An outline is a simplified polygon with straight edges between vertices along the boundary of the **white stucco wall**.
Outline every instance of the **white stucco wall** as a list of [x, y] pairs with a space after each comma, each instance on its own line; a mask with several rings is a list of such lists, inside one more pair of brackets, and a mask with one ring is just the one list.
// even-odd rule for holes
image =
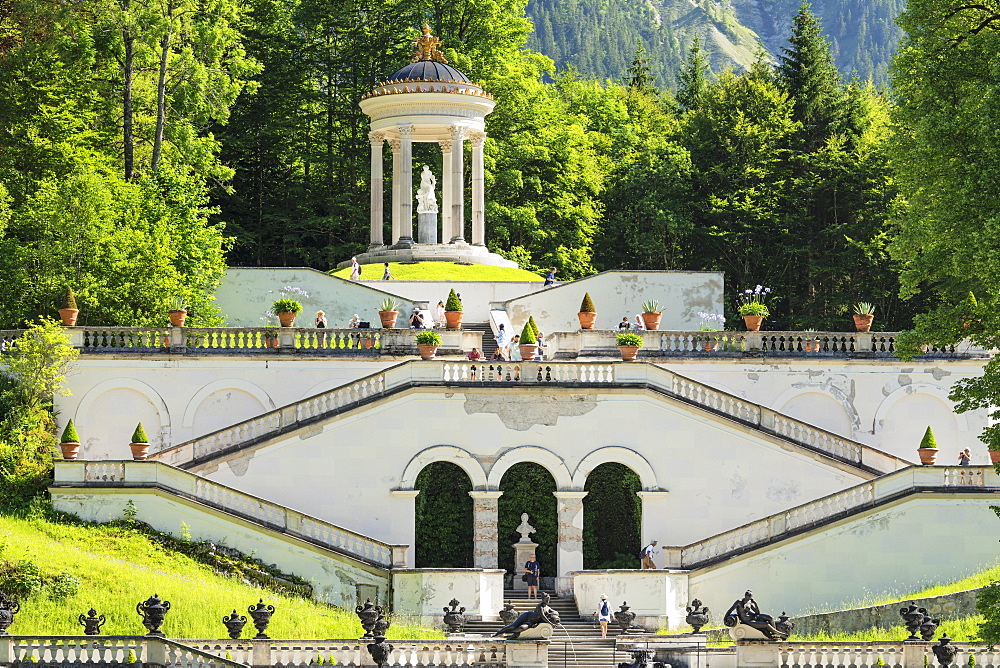
[[[310, 268], [229, 268], [215, 292], [216, 302], [227, 319], [225, 325], [235, 327], [261, 327], [269, 324], [265, 315], [284, 287], [289, 286], [304, 290], [309, 297], [293, 294], [286, 295], [301, 302], [304, 308], [295, 322], [299, 327], [313, 327], [316, 310], [324, 310], [330, 328], [346, 328], [353, 315], [358, 314], [361, 320], [370, 322], [372, 329], [381, 327], [377, 307], [385, 297], [392, 297], [401, 303], [399, 311], [407, 316], [412, 312], [415, 302], [381, 290], [382, 284], [377, 282], [352, 282]], [[406, 326], [404, 317], [397, 321], [397, 326]], [[367, 271], [373, 271], [370, 265]]]
[[[527, 387], [514, 389], [440, 393], [433, 388], [411, 390], [370, 405], [367, 410], [337, 417], [193, 470], [209, 478], [387, 542], [413, 544], [413, 498], [394, 496], [389, 490], [411, 488], [418, 472], [431, 461], [450, 461], [465, 469], [477, 489], [496, 489], [505, 470], [521, 461], [537, 462], [549, 470], [561, 490], [583, 489], [588, 471], [603, 461], [624, 463], [639, 474], [645, 489], [668, 491], [657, 496], [643, 526], [665, 545], [683, 545], [858, 483], [864, 476], [814, 454], [644, 391], [609, 391]], [[712, 475], [693, 475], [692, 470], [711, 470]]]
[[681, 374], [911, 461], [917, 461], [916, 448], [927, 426], [932, 427], [939, 445], [938, 464], [955, 464], [962, 449], [971, 448], [973, 464], [987, 464], [990, 458], [978, 436], [989, 420], [986, 411], [979, 410], [963, 414], [955, 414], [947, 394], [957, 381], [982, 375], [985, 360], [917, 360], [907, 363], [890, 359], [839, 359], [767, 360], [734, 358], [726, 364], [679, 358], [659, 365]]
[[664, 310], [660, 329], [698, 330], [702, 323], [699, 312], [721, 313], [724, 287], [723, 272], [639, 271], [609, 271], [583, 279], [562, 284], [507, 302], [506, 309], [512, 322], [519, 329], [532, 314], [543, 332], [574, 331], [580, 328], [577, 314], [585, 293], [590, 294], [598, 314], [595, 329], [614, 329], [625, 315], [631, 320], [642, 311], [641, 304], [654, 298]]
[[394, 569], [392, 573], [393, 592], [393, 608], [398, 619], [408, 624], [447, 630], [443, 622], [443, 608], [450, 608], [449, 602], [456, 598], [465, 609], [466, 618], [470, 620], [498, 621], [498, 611], [504, 607], [503, 584], [504, 571], [497, 569]]
[[[635, 624], [655, 633], [661, 628], [680, 628], [684, 626], [684, 607], [690, 599], [688, 595], [688, 573], [684, 571], [656, 570], [593, 570], [573, 572], [574, 594], [579, 615], [588, 617], [598, 609], [601, 594], [606, 594], [612, 613], [619, 611], [622, 603], [627, 603], [631, 612], [636, 614]], [[613, 619], [611, 626], [617, 624]]]

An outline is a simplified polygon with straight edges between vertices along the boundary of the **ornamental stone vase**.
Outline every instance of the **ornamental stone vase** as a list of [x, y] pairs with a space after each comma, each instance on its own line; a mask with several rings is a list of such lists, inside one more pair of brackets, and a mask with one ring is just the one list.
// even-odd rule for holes
[[619, 611], [614, 612], [613, 615], [620, 627], [622, 634], [627, 633], [635, 619], [636, 615], [634, 612], [631, 612], [627, 602], [623, 602]]
[[98, 616], [96, 610], [91, 608], [86, 616], [82, 614], [78, 616], [78, 622], [84, 626], [84, 634], [90, 636], [95, 636], [100, 634], [100, 628], [105, 624], [106, 620], [104, 615]]
[[646, 330], [654, 331], [658, 329], [662, 319], [662, 313], [654, 312], [643, 312], [641, 315]]
[[447, 607], [443, 608], [444, 612], [443, 622], [448, 626], [450, 633], [456, 633], [464, 626], [466, 619], [464, 613], [466, 609], [464, 606], [460, 608], [458, 607], [460, 602], [454, 598], [449, 603], [450, 609]]
[[938, 448], [918, 448], [917, 451], [922, 465], [934, 465], [938, 451]]
[[438, 346], [434, 344], [417, 344], [420, 356], [422, 360], [434, 360]]
[[597, 313], [595, 312], [578, 312], [578, 318], [580, 323], [581, 329], [593, 329], [596, 321]]
[[277, 315], [281, 327], [293, 327], [294, 323], [297, 313], [291, 312], [278, 312]]
[[874, 316], [873, 314], [854, 314], [853, 318], [856, 329], [859, 332], [869, 332], [873, 322]]
[[464, 311], [445, 311], [445, 318], [447, 329], [460, 329], [464, 316]]
[[0, 590], [0, 636], [8, 635], [7, 630], [12, 623], [15, 616], [21, 608], [17, 601], [10, 599]]
[[168, 313], [171, 325], [177, 327], [183, 327], [186, 320], [187, 310], [181, 309], [176, 309], [174, 310], [169, 310]]
[[508, 625], [516, 619], [518, 614], [514, 609], [514, 605], [510, 603], [505, 603], [504, 610], [499, 611], [498, 615], [505, 626]]
[[253, 639], [258, 640], [269, 639], [265, 632], [270, 622], [271, 617], [275, 610], [274, 605], [265, 605], [261, 598], [258, 604], [249, 606], [248, 611], [258, 632]]
[[146, 636], [164, 637], [164, 635], [160, 630], [166, 615], [171, 606], [170, 602], [159, 599], [158, 595], [155, 594], [145, 601], [141, 602], [136, 605], [136, 610], [139, 615], [143, 617], [142, 623], [149, 632]]
[[698, 599], [694, 599], [689, 606], [686, 607], [687, 615], [685, 619], [686, 623], [693, 627], [692, 633], [696, 634], [700, 633], [700, 629], [709, 622], [708, 612], [708, 608], [702, 606], [702, 602]]
[[360, 620], [362, 626], [365, 631], [364, 638], [373, 638], [372, 631], [376, 622], [382, 615], [382, 610], [379, 606], [372, 604], [371, 600], [367, 599], [364, 605], [357, 605], [355, 611]]
[[78, 318], [79, 310], [77, 309], [65, 308], [58, 310], [63, 326], [70, 327], [75, 326]]
[[635, 361], [639, 350], [639, 346], [618, 346], [620, 350], [622, 359], [624, 361]]
[[237, 639], [241, 638], [242, 632], [247, 620], [246, 616], [242, 616], [234, 609], [231, 615], [225, 616], [222, 618], [222, 622], [225, 626], [228, 634], [231, 639]]
[[60, 443], [60, 448], [64, 459], [69, 460], [73, 460], [77, 459], [81, 444], [78, 442], [66, 442], [64, 443]]
[[395, 327], [399, 312], [397, 311], [378, 311], [382, 328], [390, 329]]
[[936, 645], [931, 648], [941, 666], [948, 666], [952, 664], [959, 650], [956, 646], [950, 645], [951, 640], [947, 635], [943, 635], [940, 639], [940, 644]]
[[760, 331], [764, 318], [763, 316], [751, 315], [744, 315], [743, 317], [747, 331]]
[[538, 347], [536, 344], [524, 344], [518, 346], [523, 361], [532, 361], [537, 353]]
[[391, 643], [387, 643], [384, 636], [377, 636], [372, 639], [375, 641], [367, 645], [368, 651], [372, 659], [379, 668], [383, 668], [387, 664], [394, 647]]

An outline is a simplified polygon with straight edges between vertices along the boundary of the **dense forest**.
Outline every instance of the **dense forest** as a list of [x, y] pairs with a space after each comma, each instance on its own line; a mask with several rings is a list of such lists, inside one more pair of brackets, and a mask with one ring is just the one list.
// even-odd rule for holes
[[[952, 295], [925, 289], [925, 273], [906, 274], [906, 302], [900, 298], [899, 270], [914, 266], [913, 249], [893, 245], [910, 222], [909, 201], [929, 187], [907, 171], [899, 119], [907, 118], [876, 85], [842, 77], [820, 21], [806, 6], [797, 13], [774, 60], [761, 51], [745, 70], [712, 73], [708, 48], [692, 38], [670, 75], [657, 75], [642, 48], [632, 54], [620, 83], [588, 77], [526, 47], [533, 28], [523, 0], [164, 0], [152, 3], [135, 0], [0, 0], [0, 261], [8, 289], [0, 305], [0, 326], [15, 326], [57, 307], [67, 286], [73, 288], [91, 324], [152, 324], [175, 301], [188, 305], [195, 325], [216, 322], [210, 294], [227, 264], [329, 267], [367, 246], [368, 186], [367, 122], [356, 102], [374, 83], [408, 61], [418, 26], [427, 21], [443, 40], [447, 58], [494, 94], [499, 103], [487, 124], [487, 236], [493, 249], [535, 271], [554, 265], [567, 280], [608, 268], [724, 270], [731, 318], [735, 292], [758, 284], [771, 288], [772, 328], [841, 329], [853, 301], [873, 301], [885, 329], [907, 327], [915, 314]], [[925, 74], [913, 66], [897, 70], [897, 86], [913, 85]], [[981, 29], [948, 53], [978, 45], [991, 30]], [[439, 170], [438, 157], [418, 145], [415, 157]], [[937, 12], [951, 5], [933, 0]]]

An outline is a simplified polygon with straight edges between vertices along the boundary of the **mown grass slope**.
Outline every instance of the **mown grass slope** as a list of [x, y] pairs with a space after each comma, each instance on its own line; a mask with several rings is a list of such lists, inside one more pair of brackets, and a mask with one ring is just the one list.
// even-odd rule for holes
[[[111, 635], [140, 635], [146, 632], [134, 606], [155, 593], [172, 603], [162, 630], [170, 638], [226, 638], [222, 617], [235, 609], [246, 616], [247, 607], [261, 599], [277, 608], [267, 634], [276, 639], [321, 638], [358, 638], [363, 632], [354, 613], [295, 596], [283, 595], [248, 585], [238, 577], [218, 575], [211, 567], [161, 545], [155, 538], [127, 525], [93, 525], [37, 516], [31, 517], [0, 516], [0, 573], [7, 581], [7, 587], [37, 590], [21, 600], [21, 610], [9, 631], [14, 634], [82, 635], [77, 617], [92, 607], [108, 618], [102, 632]], [[439, 631], [392, 625], [387, 636], [391, 638], [443, 638]], [[253, 636], [252, 623], [248, 622], [243, 637]]]

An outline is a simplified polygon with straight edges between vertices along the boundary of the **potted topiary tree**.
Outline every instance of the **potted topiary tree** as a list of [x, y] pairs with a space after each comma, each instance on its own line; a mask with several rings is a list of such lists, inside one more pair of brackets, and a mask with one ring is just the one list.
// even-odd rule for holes
[[272, 306], [272, 312], [276, 314], [282, 327], [290, 327], [294, 326], [295, 317], [303, 308], [301, 302], [293, 299], [283, 298], [275, 301]]
[[134, 460], [139, 461], [144, 460], [147, 458], [150, 447], [146, 433], [140, 421], [133, 433], [130, 445], [131, 452]]
[[187, 312], [187, 306], [184, 300], [180, 297], [175, 297], [172, 308], [168, 311], [168, 314], [171, 325], [177, 327], [183, 327], [185, 323]]
[[531, 327], [534, 335], [537, 338], [540, 333], [540, 329], [539, 328], [534, 320], [533, 316], [529, 316], [528, 323]]
[[937, 442], [929, 425], [925, 431], [918, 448], [918, 453], [922, 465], [934, 465], [938, 449]]
[[67, 286], [65, 292], [63, 308], [58, 310], [63, 326], [70, 327], [75, 326], [77, 321], [79, 312], [74, 294], [71, 288]]
[[378, 311], [380, 318], [382, 328], [394, 328], [398, 315], [398, 304], [394, 299], [386, 297], [380, 304]]
[[662, 310], [657, 300], [647, 300], [642, 305], [643, 311], [641, 315], [644, 323], [645, 329], [651, 331], [658, 330], [662, 317]]
[[858, 302], [854, 307], [853, 319], [857, 332], [869, 332], [874, 318], [874, 308], [872, 304], [867, 302]]
[[585, 293], [578, 314], [581, 329], [593, 329], [596, 319], [597, 313], [589, 293]]
[[462, 302], [456, 293], [454, 289], [451, 289], [445, 305], [445, 316], [446, 324], [448, 329], [457, 329], [461, 328], [462, 322], [464, 315]]
[[64, 459], [69, 460], [76, 460], [80, 447], [79, 437], [72, 419], [70, 419], [61, 435], [60, 442], [60, 447]]
[[531, 325], [531, 321], [527, 321], [522, 329], [519, 339], [519, 350], [521, 355], [521, 359], [527, 361], [533, 360], [538, 350], [536, 335]]
[[422, 330], [417, 333], [415, 338], [421, 359], [426, 360], [434, 360], [437, 348], [441, 345], [442, 338], [439, 333], [429, 330]]
[[643, 345], [643, 340], [641, 335], [631, 332], [622, 332], [617, 334], [616, 343], [620, 350], [623, 361], [635, 361], [637, 357], [638, 351]]

